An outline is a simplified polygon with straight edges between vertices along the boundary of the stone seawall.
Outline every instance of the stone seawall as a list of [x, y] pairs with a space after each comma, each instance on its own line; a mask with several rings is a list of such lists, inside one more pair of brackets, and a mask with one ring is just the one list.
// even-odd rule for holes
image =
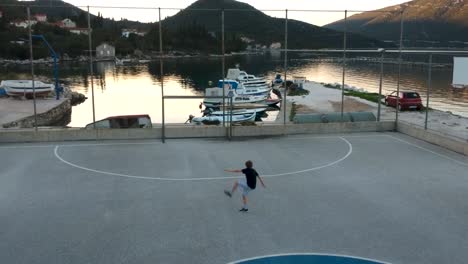
[[[66, 120], [70, 121], [71, 115], [72, 107], [69, 99], [67, 99], [58, 105], [44, 112], [37, 114], [37, 126], [48, 126], [61, 125], [57, 123], [63, 122], [67, 123]], [[12, 128], [16, 127], [21, 128], [30, 128], [34, 127], [35, 117], [32, 115], [21, 119], [3, 124], [2, 127], [5, 128]]]

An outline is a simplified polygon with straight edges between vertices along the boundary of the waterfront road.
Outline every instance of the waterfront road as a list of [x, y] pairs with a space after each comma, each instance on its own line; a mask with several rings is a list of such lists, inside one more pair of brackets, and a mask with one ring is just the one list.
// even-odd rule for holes
[[[327, 253], [377, 260], [389, 263], [466, 263], [468, 258], [468, 159], [463, 156], [397, 133], [367, 133], [323, 136], [306, 135], [283, 137], [236, 139], [230, 142], [220, 139], [170, 139], [164, 144], [155, 140], [139, 141], [67, 142], [36, 144], [0, 144], [0, 259], [2, 263], [45, 263], [50, 264], [81, 263], [225, 263], [259, 256], [289, 253]], [[230, 199], [222, 193], [241, 175], [224, 172], [226, 168], [233, 169], [242, 168], [246, 159], [251, 159], [264, 180], [267, 188], [259, 187], [249, 194], [249, 212], [239, 212], [242, 202], [238, 192]]]

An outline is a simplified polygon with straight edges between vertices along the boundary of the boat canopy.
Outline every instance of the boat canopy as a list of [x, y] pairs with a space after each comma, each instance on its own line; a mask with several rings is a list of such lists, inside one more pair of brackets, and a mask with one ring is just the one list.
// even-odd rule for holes
[[[231, 89], [237, 89], [239, 85], [239, 82], [238, 82], [234, 80], [231, 80], [228, 79], [224, 80], [224, 84], [225, 88], [226, 86]], [[223, 86], [223, 80], [219, 80], [218, 84], [218, 88], [222, 88]]]

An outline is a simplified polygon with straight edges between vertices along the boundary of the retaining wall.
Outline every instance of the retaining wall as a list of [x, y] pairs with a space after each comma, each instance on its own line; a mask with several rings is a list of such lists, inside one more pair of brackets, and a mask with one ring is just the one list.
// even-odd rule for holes
[[427, 142], [433, 144], [437, 145], [455, 152], [468, 156], [468, 139], [463, 139], [452, 137], [452, 136], [425, 129], [408, 123], [399, 121], [397, 125], [397, 131], [410, 136]]
[[[39, 129], [37, 132], [32, 129], [26, 130], [8, 130], [0, 131], [0, 143], [13, 142], [42, 142], [65, 141], [96, 140], [148, 139], [162, 139], [162, 127], [157, 127], [150, 129], [98, 129], [94, 130], [90, 129]], [[329, 134], [344, 133], [367, 132], [375, 132], [394, 131], [395, 127], [395, 122], [355, 122], [351, 123], [304, 124], [289, 124], [285, 126], [280, 124], [275, 124], [252, 126], [234, 126], [232, 129], [232, 137], [274, 136], [292, 134]], [[176, 125], [165, 127], [165, 138], [204, 138], [227, 137], [230, 128], [211, 126], [185, 126]]]

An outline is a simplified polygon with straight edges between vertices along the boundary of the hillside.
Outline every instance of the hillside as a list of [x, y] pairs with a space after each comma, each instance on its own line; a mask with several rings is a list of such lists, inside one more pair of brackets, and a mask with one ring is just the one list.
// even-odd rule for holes
[[[377, 10], [378, 12], [369, 11], [351, 16], [348, 20], [348, 29], [352, 32], [360, 33], [369, 37], [384, 40], [398, 41], [400, 34], [400, 15], [403, 10], [405, 19], [404, 24], [404, 32], [405, 46], [411, 46], [416, 47], [420, 46], [453, 47], [461, 47], [468, 46], [465, 42], [468, 42], [468, 0], [415, 0], [403, 4], [392, 6]], [[341, 20], [327, 25], [325, 27], [336, 30], [344, 30], [344, 21]]]
[[[225, 9], [225, 49], [226, 53], [244, 51], [249, 46], [269, 46], [274, 43], [284, 43], [285, 19], [271, 17], [247, 4], [231, 0], [200, 0], [175, 15], [163, 20], [163, 47], [166, 52], [172, 52], [179, 51], [191, 53], [204, 53], [217, 54], [221, 53], [221, 9]], [[23, 5], [31, 5], [31, 14], [47, 14], [47, 22], [40, 22], [33, 26], [34, 34], [43, 34], [59, 55], [67, 55], [71, 57], [86, 55], [89, 48], [86, 34], [75, 34], [53, 23], [68, 18], [75, 22], [77, 28], [87, 28], [87, 13], [80, 8], [59, 0], [38, 0], [25, 2], [14, 0], [0, 0], [0, 7], [4, 16], [0, 20], [0, 58], [27, 58], [29, 53], [23, 40], [28, 39], [27, 29], [11, 25], [12, 20], [26, 20], [26, 11]], [[91, 15], [91, 25], [93, 29], [93, 45], [97, 46], [104, 41], [116, 46], [116, 53], [120, 56], [131, 54], [136, 50], [140, 50], [147, 54], [159, 51], [159, 28], [157, 23], [142, 23], [124, 20], [116, 21], [104, 18], [102, 14]], [[292, 19], [288, 23], [288, 49], [342, 48], [343, 43], [343, 33], [338, 31], [320, 27]], [[356, 34], [348, 34], [348, 47], [355, 48], [387, 47], [388, 45], [378, 40]], [[49, 57], [49, 51], [39, 41], [35, 41], [35, 57]], [[133, 34], [127, 38], [122, 37], [122, 28], [135, 28], [148, 33], [144, 37]]]
[[[226, 34], [232, 34], [248, 38], [254, 40], [257, 44], [268, 45], [275, 42], [284, 42], [284, 19], [271, 17], [254, 8], [248, 4], [231, 0], [199, 0], [175, 15], [164, 20], [163, 25], [173, 30], [189, 25], [194, 24], [200, 25], [210, 32], [217, 33], [221, 32], [221, 18], [220, 11], [200, 10], [189, 10], [192, 9], [228, 9], [225, 12], [225, 28]], [[342, 33], [337, 31], [319, 27], [303, 22], [292, 19], [288, 20], [288, 44], [289, 48], [335, 48], [342, 47], [343, 39]], [[348, 41], [349, 46], [354, 48], [371, 47], [381, 47], [383, 43], [370, 38], [361, 36], [354, 34], [350, 34]]]

